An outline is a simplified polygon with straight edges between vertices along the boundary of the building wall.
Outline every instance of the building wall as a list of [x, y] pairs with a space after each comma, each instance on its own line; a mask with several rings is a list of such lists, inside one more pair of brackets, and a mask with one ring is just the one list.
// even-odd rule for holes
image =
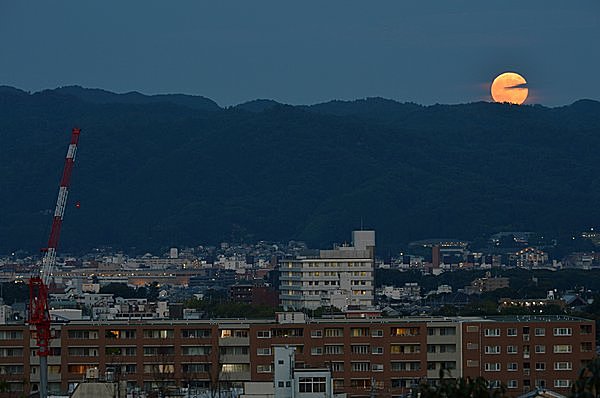
[[[97, 367], [101, 376], [111, 370], [117, 380], [125, 381], [130, 388], [167, 390], [171, 387], [182, 386], [211, 389], [241, 387], [244, 381], [272, 381], [274, 376], [274, 346], [295, 347], [295, 368], [331, 368], [334, 392], [346, 392], [350, 397], [370, 395], [372, 391], [379, 397], [390, 397], [407, 393], [423, 378], [435, 382], [443, 366], [452, 377], [467, 376], [499, 381], [509, 386], [508, 394], [516, 397], [543, 379], [547, 388], [567, 395], [569, 387], [554, 387], [554, 380], [575, 380], [580, 367], [595, 356], [595, 325], [593, 321], [564, 317], [467, 318], [332, 319], [306, 319], [302, 317], [285, 317], [286, 324], [268, 320], [123, 321], [97, 322], [76, 321], [55, 326], [57, 338], [52, 339], [49, 382], [52, 391], [65, 393], [84, 378], [87, 369]], [[6, 380], [13, 392], [0, 394], [7, 397], [21, 392], [27, 394], [39, 380], [39, 360], [29, 348], [36, 346], [26, 325], [1, 325], [0, 330], [0, 380]], [[507, 363], [515, 363], [516, 370], [507, 369]], [[564, 366], [566, 370], [555, 370], [555, 363]], [[554, 352], [555, 346], [563, 351], [571, 352]], [[555, 330], [567, 335], [554, 335]], [[514, 346], [515, 353], [508, 352]]]
[[[463, 323], [463, 367], [465, 376], [473, 377], [482, 376], [489, 380], [496, 380], [508, 386], [508, 394], [518, 395], [538, 387], [544, 387], [568, 396], [570, 386], [555, 385], [555, 380], [575, 380], [581, 367], [595, 356], [595, 325], [593, 321], [579, 320], [565, 317], [550, 321], [543, 317], [515, 317], [502, 320], [476, 321]], [[555, 335], [555, 329], [561, 332], [570, 331], [570, 335]], [[565, 347], [570, 347], [570, 352], [554, 352], [554, 349], [567, 351]], [[555, 366], [566, 366], [566, 370], [555, 370]]]
[[[323, 306], [338, 304], [342, 302], [347, 306], [359, 306], [368, 307], [373, 305], [374, 277], [374, 269], [373, 260], [369, 258], [314, 258], [308, 259], [282, 260], [280, 264], [280, 298], [282, 306], [289, 309], [298, 310], [303, 308], [314, 309]], [[342, 296], [342, 301], [336, 296]]]

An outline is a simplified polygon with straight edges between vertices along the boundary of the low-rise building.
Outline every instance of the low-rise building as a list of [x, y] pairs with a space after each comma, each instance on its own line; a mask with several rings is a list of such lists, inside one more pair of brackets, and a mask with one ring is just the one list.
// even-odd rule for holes
[[[443, 368], [453, 377], [484, 377], [497, 385], [507, 385], [509, 395], [516, 396], [539, 387], [550, 388], [562, 394], [567, 394], [581, 367], [593, 358], [596, 350], [594, 321], [565, 316], [367, 318], [363, 319], [308, 319], [302, 313], [283, 313], [275, 320], [153, 320], [75, 321], [53, 325], [55, 338], [51, 340], [49, 362], [49, 386], [51, 394], [63, 394], [74, 389], [91, 369], [101, 375], [110, 373], [115, 380], [124, 383], [128, 391], [158, 392], [162, 394], [179, 393], [185, 388], [196, 393], [221, 390], [242, 394], [246, 382], [277, 383], [276, 370], [280, 360], [276, 355], [277, 346], [293, 350], [295, 386], [301, 392], [301, 377], [319, 385], [329, 371], [333, 392], [355, 397], [373, 394], [389, 398], [407, 394], [422, 380], [435, 381]], [[28, 394], [39, 384], [39, 360], [29, 326], [0, 325], [0, 380], [7, 383], [10, 392], [0, 392], [0, 397], [9, 397], [11, 393]]]

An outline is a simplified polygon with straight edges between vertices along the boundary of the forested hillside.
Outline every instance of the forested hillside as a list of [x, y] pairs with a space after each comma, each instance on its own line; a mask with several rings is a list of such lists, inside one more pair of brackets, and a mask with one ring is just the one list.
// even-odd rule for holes
[[579, 101], [567, 107], [515, 106], [485, 103], [425, 106], [375, 99], [292, 107], [265, 100], [225, 109], [204, 97], [123, 95], [74, 87], [31, 94], [4, 86], [0, 90], [0, 253], [42, 247], [46, 240], [71, 127], [82, 127], [80, 146], [63, 232], [62, 250], [84, 250], [101, 245], [149, 250], [170, 245], [191, 245], [235, 239], [258, 240], [302, 239], [319, 248], [349, 238], [351, 230], [362, 225], [377, 230], [378, 247], [395, 248], [410, 240], [447, 235], [467, 239], [502, 230], [533, 230], [555, 234], [596, 225], [600, 219], [600, 102]]

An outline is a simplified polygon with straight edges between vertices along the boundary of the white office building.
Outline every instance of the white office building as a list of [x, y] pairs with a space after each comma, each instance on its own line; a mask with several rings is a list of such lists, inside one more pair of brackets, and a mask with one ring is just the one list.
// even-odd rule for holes
[[373, 306], [375, 231], [354, 231], [352, 245], [345, 245], [329, 250], [321, 250], [318, 257], [300, 257], [282, 260], [279, 267], [280, 273], [280, 299], [285, 310], [314, 309], [324, 306], [333, 306], [343, 310], [350, 308], [368, 308]]

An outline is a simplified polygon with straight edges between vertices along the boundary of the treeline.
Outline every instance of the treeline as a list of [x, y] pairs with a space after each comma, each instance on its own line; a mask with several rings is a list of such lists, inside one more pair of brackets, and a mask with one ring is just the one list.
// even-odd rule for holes
[[474, 279], [484, 277], [488, 271], [492, 277], [507, 277], [510, 281], [510, 288], [501, 292], [501, 297], [524, 298], [541, 298], [546, 297], [548, 291], [555, 289], [562, 291], [578, 288], [583, 290], [600, 291], [600, 270], [565, 269], [556, 271], [544, 270], [532, 270], [517, 268], [504, 269], [500, 268], [493, 268], [489, 270], [476, 270], [472, 271], [462, 270], [443, 273], [437, 276], [433, 275], [423, 275], [419, 270], [412, 270], [404, 272], [391, 269], [378, 269], [375, 274], [375, 281], [377, 288], [383, 285], [402, 286], [406, 283], [418, 282], [422, 289], [423, 293], [436, 289], [441, 285], [451, 285], [454, 291], [461, 289], [470, 284]]
[[184, 307], [198, 310], [203, 313], [204, 318], [248, 318], [271, 319], [275, 319], [275, 313], [279, 308], [263, 305], [255, 305], [236, 302], [230, 299], [225, 293], [209, 290], [202, 299], [194, 298], [190, 299], [184, 302]]

